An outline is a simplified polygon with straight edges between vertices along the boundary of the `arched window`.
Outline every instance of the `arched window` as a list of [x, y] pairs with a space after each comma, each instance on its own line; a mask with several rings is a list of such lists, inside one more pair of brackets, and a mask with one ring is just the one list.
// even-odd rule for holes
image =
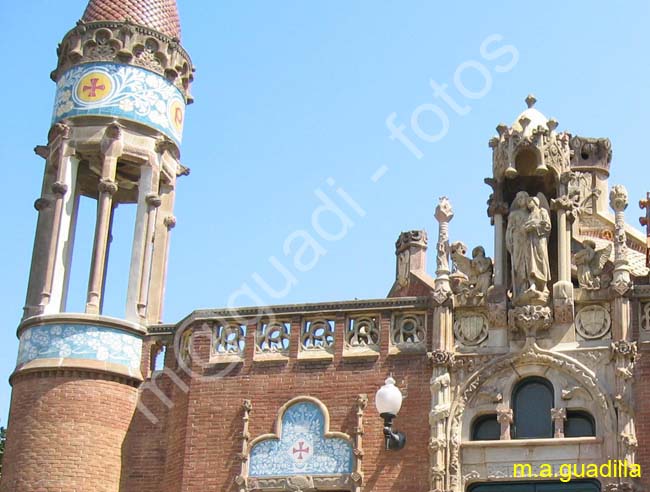
[[567, 418], [565, 422], [564, 433], [564, 437], [576, 437], [595, 436], [595, 422], [593, 417], [586, 411], [568, 410], [567, 413]]
[[489, 414], [487, 415], [482, 415], [476, 418], [472, 424], [471, 440], [475, 441], [478, 440], [500, 440], [500, 425], [495, 414]]
[[164, 345], [154, 345], [152, 348], [151, 366], [150, 368], [152, 372], [156, 371], [160, 371], [164, 369], [166, 350], [167, 347]]
[[515, 387], [512, 398], [514, 415], [513, 439], [553, 438], [553, 425], [551, 417], [551, 410], [554, 405], [554, 394], [552, 384], [547, 380], [540, 377], [529, 377], [519, 382]]

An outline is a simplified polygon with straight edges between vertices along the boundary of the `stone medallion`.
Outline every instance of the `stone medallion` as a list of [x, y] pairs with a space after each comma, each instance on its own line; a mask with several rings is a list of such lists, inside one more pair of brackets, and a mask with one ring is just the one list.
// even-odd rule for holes
[[457, 340], [464, 345], [471, 346], [475, 346], [481, 344], [488, 336], [488, 323], [486, 317], [481, 314], [473, 314], [471, 315], [467, 315], [457, 318], [454, 323], [454, 333]]
[[603, 337], [609, 332], [611, 325], [611, 318], [609, 312], [603, 306], [597, 305], [592, 305], [580, 309], [577, 314], [575, 324], [577, 333], [585, 339], [598, 339]]

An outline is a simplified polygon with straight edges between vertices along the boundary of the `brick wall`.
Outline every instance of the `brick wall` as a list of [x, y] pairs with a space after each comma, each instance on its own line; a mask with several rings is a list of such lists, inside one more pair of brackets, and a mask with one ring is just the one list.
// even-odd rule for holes
[[[162, 417], [157, 426], [136, 415], [131, 433], [158, 443], [167, 442], [163, 457], [163, 445], [137, 443], [138, 450], [147, 449], [145, 457], [140, 450], [133, 459], [128, 459], [129, 467], [125, 473], [131, 477], [123, 492], [179, 492], [231, 491], [241, 463], [237, 457], [241, 450], [243, 422], [242, 398], [251, 399], [253, 406], [249, 427], [251, 438], [274, 431], [278, 410], [288, 400], [301, 395], [316, 397], [324, 403], [330, 414], [330, 430], [353, 434], [356, 423], [356, 396], [362, 392], [368, 395], [369, 403], [364, 416], [365, 426], [363, 468], [367, 490], [377, 491], [402, 490], [428, 490], [429, 463], [428, 446], [428, 415], [430, 408], [430, 365], [424, 353], [388, 357], [388, 337], [390, 318], [382, 317], [381, 353], [377, 360], [353, 361], [342, 358], [344, 318], [337, 319], [334, 359], [326, 362], [302, 361], [297, 359], [300, 321], [294, 319], [289, 360], [280, 364], [253, 362], [253, 330], [248, 331], [244, 362], [224, 370], [223, 366], [192, 367], [205, 377], [183, 378], [190, 386], [186, 394], [164, 374], [161, 378], [160, 386], [174, 403], [170, 408], [157, 406], [150, 396], [145, 396], [153, 409], [158, 409]], [[401, 452], [384, 451], [382, 421], [374, 407], [374, 394], [391, 371], [406, 396], [402, 409], [395, 423], [396, 428], [407, 434], [407, 445]], [[207, 337], [199, 337], [193, 348], [198, 359], [206, 361], [209, 356], [209, 342]], [[174, 358], [168, 353], [167, 367], [175, 367]], [[153, 468], [164, 471], [155, 478]], [[141, 469], [155, 461], [159, 460], [148, 470]]]
[[23, 375], [14, 378], [7, 443], [0, 491], [5, 492], [114, 492], [119, 490], [122, 461], [122, 446], [134, 412], [137, 390], [131, 386], [115, 381], [105, 380], [97, 376], [74, 374], [35, 373]]

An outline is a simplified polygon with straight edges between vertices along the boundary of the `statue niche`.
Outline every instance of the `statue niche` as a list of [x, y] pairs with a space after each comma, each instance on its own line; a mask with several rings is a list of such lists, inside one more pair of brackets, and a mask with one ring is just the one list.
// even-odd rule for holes
[[545, 195], [540, 192], [533, 198], [525, 191], [520, 191], [516, 195], [511, 205], [506, 232], [506, 248], [510, 255], [512, 284], [512, 301], [515, 306], [547, 304], [549, 297], [548, 283], [551, 278], [551, 271], [549, 261], [548, 239], [551, 232], [550, 210]]
[[481, 246], [475, 247], [472, 251], [472, 259], [466, 257], [467, 247], [464, 243], [457, 241], [450, 245], [450, 254], [452, 262], [453, 272], [450, 276], [452, 292], [456, 295], [460, 305], [478, 305], [484, 303], [486, 298], [489, 287], [492, 285], [493, 265], [492, 259], [486, 256], [485, 249]]

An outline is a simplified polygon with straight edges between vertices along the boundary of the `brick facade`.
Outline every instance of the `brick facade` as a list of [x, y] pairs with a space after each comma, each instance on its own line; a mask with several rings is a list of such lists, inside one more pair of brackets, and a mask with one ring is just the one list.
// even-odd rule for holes
[[14, 378], [6, 451], [3, 465], [4, 471], [0, 488], [4, 492], [27, 492], [72, 490], [106, 492], [119, 490], [122, 473], [124, 442], [132, 424], [137, 396], [137, 388], [120, 381], [106, 379], [98, 375], [78, 373], [31, 373]]

